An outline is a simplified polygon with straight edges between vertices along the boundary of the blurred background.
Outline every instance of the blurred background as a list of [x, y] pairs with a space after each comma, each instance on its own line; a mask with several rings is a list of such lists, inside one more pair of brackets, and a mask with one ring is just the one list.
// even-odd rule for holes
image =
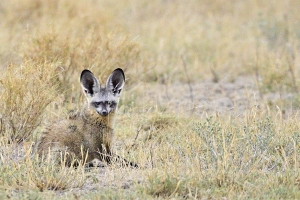
[[[0, 2], [0, 67], [3, 74], [9, 65], [23, 65], [50, 64], [56, 69], [60, 88], [68, 98], [71, 94], [71, 88], [78, 88], [78, 76], [83, 68], [90, 68], [104, 82], [102, 77], [106, 77], [114, 68], [120, 67], [124, 69], [127, 77], [127, 89], [136, 88], [135, 93], [139, 94], [144, 91], [137, 91], [136, 86], [148, 88], [144, 95], [155, 97], [148, 94], [163, 92], [165, 96], [156, 97], [162, 102], [177, 99], [172, 94], [176, 93], [180, 96], [185, 96], [172, 104], [188, 101], [182, 107], [189, 105], [189, 109], [204, 107], [198, 113], [218, 108], [223, 103], [217, 102], [214, 107], [208, 107], [208, 102], [218, 98], [225, 97], [244, 85], [250, 88], [247, 98], [255, 93], [255, 98], [270, 101], [278, 94], [297, 93], [299, 88], [299, 40], [300, 36], [298, 11], [300, 2], [295, 0], [283, 1], [256, 1], [216, 0], [212, 1], [200, 0], [183, 1], [173, 0], [137, 1], [131, 0], [116, 1], [88, 0], [71, 1], [65, 0], [54, 0], [50, 1], [36, 0], [11, 1]], [[211, 82], [225, 85], [221, 88], [222, 96], [215, 96], [218, 92], [211, 94], [212, 86], [200, 87]], [[233, 108], [237, 97], [231, 97], [223, 102]], [[237, 88], [228, 89], [226, 84], [237, 82]], [[293, 95], [294, 107], [299, 106], [298, 96]], [[266, 93], [271, 93], [270, 99]], [[209, 81], [204, 83], [199, 85], [202, 81]]]

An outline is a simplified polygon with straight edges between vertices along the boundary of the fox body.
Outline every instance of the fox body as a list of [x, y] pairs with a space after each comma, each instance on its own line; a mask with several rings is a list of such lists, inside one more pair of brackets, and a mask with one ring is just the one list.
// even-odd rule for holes
[[[122, 69], [118, 68], [112, 72], [112, 73], [108, 78], [105, 86], [102, 88], [97, 78], [88, 70], [83, 70], [81, 74], [80, 79], [83, 91], [86, 97], [86, 104], [82, 112], [76, 116], [64, 121], [61, 121], [49, 127], [42, 137], [37, 147], [38, 154], [41, 156], [49, 153], [65, 153], [68, 165], [74, 160], [85, 160], [87, 163], [95, 159], [98, 159], [110, 163], [112, 157], [111, 147], [114, 129], [115, 115], [122, 90], [125, 83], [125, 76]], [[135, 165], [124, 159], [121, 161], [128, 165]], [[120, 157], [116, 157], [120, 160]]]

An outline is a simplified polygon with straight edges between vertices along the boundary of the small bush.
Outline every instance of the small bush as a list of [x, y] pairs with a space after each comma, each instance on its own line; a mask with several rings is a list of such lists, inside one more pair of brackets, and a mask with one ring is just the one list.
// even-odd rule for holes
[[27, 139], [32, 136], [32, 132], [41, 124], [43, 114], [47, 106], [51, 103], [55, 96], [55, 91], [57, 87], [55, 68], [56, 68], [54, 64], [28, 62], [18, 66], [14, 65], [8, 66], [6, 71], [1, 78], [0, 104], [1, 116], [0, 126], [1, 135], [6, 138], [9, 143], [15, 142], [19, 143]]

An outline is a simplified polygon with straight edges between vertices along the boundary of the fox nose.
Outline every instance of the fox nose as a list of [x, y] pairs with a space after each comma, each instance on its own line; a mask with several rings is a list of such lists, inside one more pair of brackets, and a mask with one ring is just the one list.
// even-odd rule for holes
[[105, 110], [101, 112], [102, 117], [103, 116], [107, 116], [108, 115], [108, 111]]

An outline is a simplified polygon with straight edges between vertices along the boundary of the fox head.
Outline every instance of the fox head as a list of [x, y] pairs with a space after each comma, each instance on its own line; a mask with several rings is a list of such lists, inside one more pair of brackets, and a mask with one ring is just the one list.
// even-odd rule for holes
[[108, 78], [104, 87], [101, 86], [98, 80], [91, 71], [84, 69], [81, 74], [80, 80], [83, 90], [88, 102], [90, 108], [94, 109], [98, 114], [104, 117], [115, 111], [117, 108], [122, 89], [125, 83], [125, 76], [123, 70], [117, 67]]

